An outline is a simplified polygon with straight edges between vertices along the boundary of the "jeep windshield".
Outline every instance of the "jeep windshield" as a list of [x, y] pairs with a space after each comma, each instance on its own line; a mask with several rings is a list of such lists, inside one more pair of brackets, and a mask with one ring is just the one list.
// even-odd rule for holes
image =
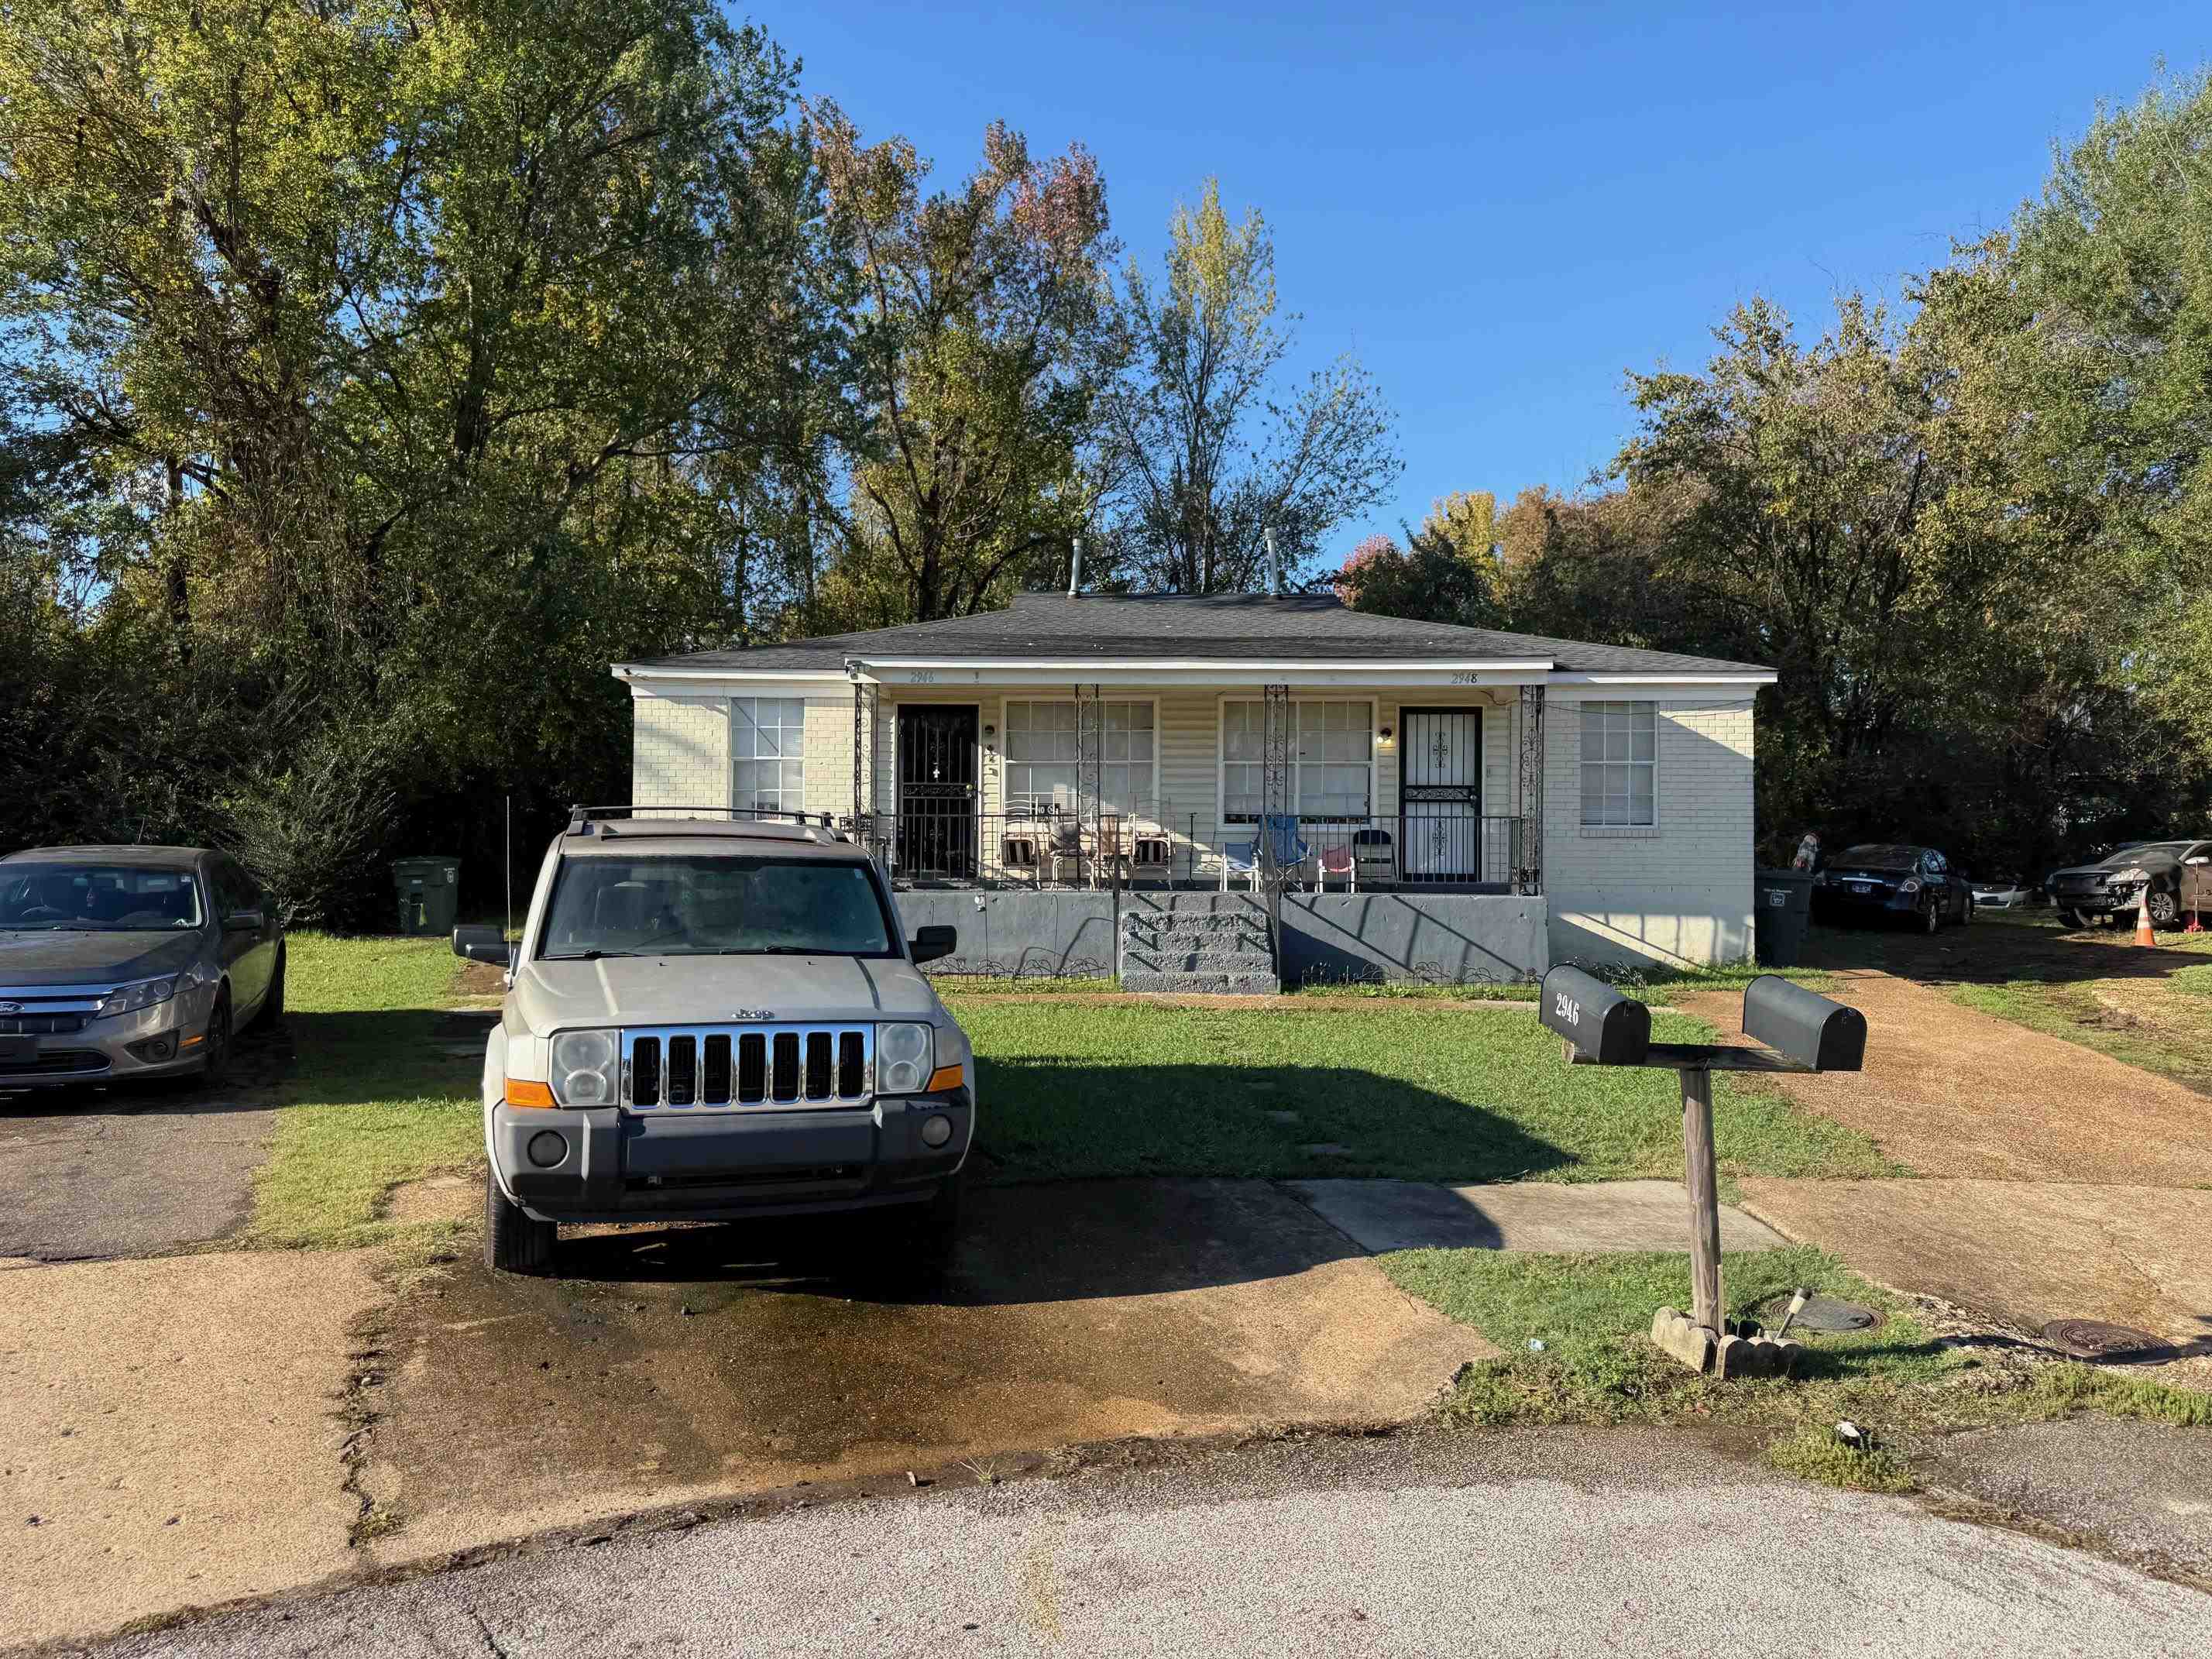
[[890, 915], [866, 865], [854, 860], [725, 854], [638, 857], [592, 856], [564, 859], [550, 899], [538, 952], [541, 960], [591, 960], [606, 957], [770, 954], [895, 957]]
[[0, 929], [70, 932], [185, 931], [200, 927], [204, 916], [198, 883], [190, 871], [175, 868], [41, 862], [0, 868]]

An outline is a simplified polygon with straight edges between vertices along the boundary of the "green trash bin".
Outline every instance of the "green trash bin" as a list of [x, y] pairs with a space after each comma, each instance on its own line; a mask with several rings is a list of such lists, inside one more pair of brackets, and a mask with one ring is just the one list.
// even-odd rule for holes
[[1755, 871], [1755, 955], [1759, 964], [1786, 968], [1799, 964], [1809, 927], [1814, 873], [1796, 869], [1759, 869]]
[[459, 859], [453, 857], [425, 856], [399, 860], [393, 866], [398, 916], [398, 932], [404, 935], [449, 936], [456, 924]]

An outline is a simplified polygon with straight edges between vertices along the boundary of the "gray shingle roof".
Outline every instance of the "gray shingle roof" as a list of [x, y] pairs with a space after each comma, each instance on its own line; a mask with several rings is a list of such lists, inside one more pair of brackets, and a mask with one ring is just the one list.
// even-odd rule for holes
[[921, 655], [981, 659], [1158, 658], [1231, 661], [1257, 657], [1279, 660], [1553, 660], [1561, 672], [1701, 674], [1769, 672], [1763, 665], [1372, 615], [1351, 610], [1330, 595], [1022, 595], [1010, 610], [741, 649], [697, 652], [631, 665], [644, 669], [842, 672], [847, 659]]

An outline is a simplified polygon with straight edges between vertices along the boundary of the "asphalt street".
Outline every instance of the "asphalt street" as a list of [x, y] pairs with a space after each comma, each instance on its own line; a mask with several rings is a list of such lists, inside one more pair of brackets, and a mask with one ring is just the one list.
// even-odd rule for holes
[[1673, 1436], [1580, 1431], [1296, 1443], [1198, 1457], [1176, 1465], [837, 1501], [567, 1547], [134, 1638], [101, 1650], [104, 1659], [160, 1656], [434, 1656], [898, 1654], [1568, 1654], [2201, 1655], [2212, 1650], [2212, 1596], [2030, 1535], [1943, 1519], [1911, 1500], [1849, 1495], [1772, 1478], [1734, 1455]]

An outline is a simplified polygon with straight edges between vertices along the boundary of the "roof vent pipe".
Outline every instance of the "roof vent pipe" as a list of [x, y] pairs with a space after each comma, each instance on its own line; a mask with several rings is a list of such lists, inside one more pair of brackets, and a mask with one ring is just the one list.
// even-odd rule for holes
[[1269, 596], [1279, 596], [1280, 592], [1280, 572], [1274, 536], [1272, 527], [1264, 527], [1263, 538], [1266, 552], [1265, 591]]
[[1067, 592], [1068, 597], [1076, 597], [1079, 588], [1082, 546], [1080, 537], [1073, 538], [1069, 583]]

